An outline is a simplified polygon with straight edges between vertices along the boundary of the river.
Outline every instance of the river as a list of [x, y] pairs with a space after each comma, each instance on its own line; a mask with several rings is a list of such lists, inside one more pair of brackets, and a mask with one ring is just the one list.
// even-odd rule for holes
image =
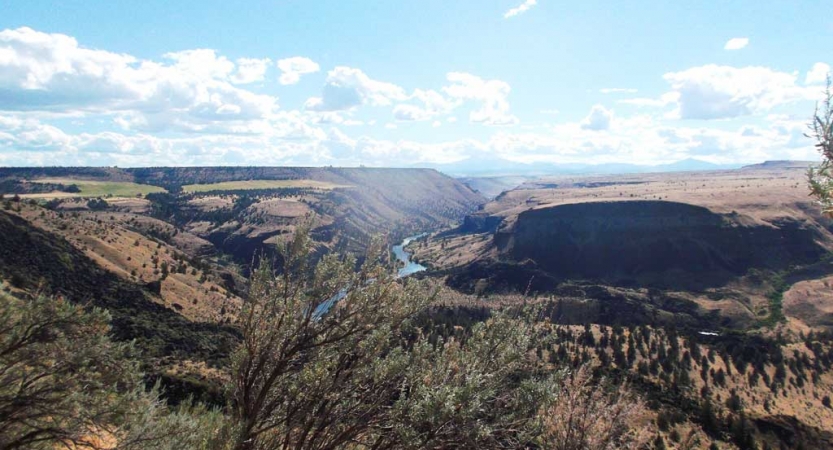
[[[407, 245], [415, 240], [427, 235], [427, 233], [423, 233], [418, 235], [412, 236], [405, 239], [398, 245], [392, 247], [392, 250], [397, 260], [405, 265], [398, 270], [398, 277], [402, 278], [427, 269], [426, 267], [414, 262], [410, 260], [410, 253], [404, 250]], [[321, 304], [317, 307], [313, 314], [316, 319], [326, 314], [335, 303], [344, 298], [347, 294], [347, 290], [342, 290], [334, 296]]]
[[399, 277], [405, 277], [427, 269], [426, 267], [410, 260], [410, 254], [405, 249], [406, 246], [415, 240], [427, 235], [427, 233], [422, 233], [417, 235], [405, 238], [400, 244], [392, 247], [392, 250], [397, 260], [405, 265], [399, 269], [398, 274]]

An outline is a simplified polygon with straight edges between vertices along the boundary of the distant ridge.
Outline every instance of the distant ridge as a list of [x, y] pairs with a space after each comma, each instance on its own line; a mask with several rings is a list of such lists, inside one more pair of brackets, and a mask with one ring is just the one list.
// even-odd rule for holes
[[461, 177], [480, 176], [535, 176], [565, 174], [573, 175], [596, 174], [615, 174], [699, 171], [730, 170], [740, 168], [739, 164], [720, 165], [701, 160], [690, 158], [668, 164], [652, 165], [642, 165], [623, 163], [589, 164], [570, 163], [566, 164], [540, 163], [526, 164], [489, 156], [482, 158], [472, 158], [447, 164], [423, 164], [418, 167], [432, 168], [452, 176]]
[[741, 170], [759, 170], [764, 169], [768, 170], [798, 168], [807, 168], [820, 162], [816, 161], [804, 161], [782, 160], [770, 160], [762, 163], [743, 166]]

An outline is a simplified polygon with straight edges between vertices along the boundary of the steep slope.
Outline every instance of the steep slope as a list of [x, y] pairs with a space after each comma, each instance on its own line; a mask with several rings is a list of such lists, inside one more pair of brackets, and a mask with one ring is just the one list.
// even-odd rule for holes
[[147, 357], [159, 357], [171, 355], [213, 363], [226, 359], [236, 340], [236, 332], [229, 328], [214, 324], [191, 322], [173, 309], [165, 307], [152, 285], [143, 285], [128, 281], [104, 269], [65, 239], [49, 232], [35, 227], [21, 217], [0, 211], [0, 277], [16, 288], [31, 292], [41, 292], [57, 295], [74, 302], [87, 303], [104, 308], [111, 312], [115, 337], [122, 340], [137, 340], [138, 345]]
[[471, 188], [489, 199], [493, 199], [505, 191], [513, 189], [531, 178], [528, 177], [516, 176], [506, 176], [502, 177], [462, 177], [458, 179]]
[[[345, 168], [321, 167], [194, 167], [121, 169], [115, 168], [0, 168], [0, 181], [20, 182], [24, 183], [39, 179], [86, 180], [124, 182], [133, 182], [161, 187], [176, 194], [186, 185], [227, 183], [236, 181], [271, 180], [309, 180], [328, 183], [341, 188], [329, 191], [337, 204], [345, 204], [342, 212], [360, 228], [382, 228], [392, 229], [399, 225], [415, 221], [422, 225], [438, 226], [454, 222], [484, 201], [483, 197], [459, 181], [431, 169]], [[322, 191], [315, 189], [300, 189], [289, 185], [285, 188], [262, 189], [259, 191]], [[242, 192], [226, 186], [219, 190], [229, 193]]]
[[138, 182], [160, 186], [175, 192], [184, 185], [252, 180], [314, 180], [351, 188], [333, 190], [336, 203], [346, 203], [347, 217], [363, 228], [375, 228], [414, 220], [436, 225], [456, 220], [485, 199], [460, 182], [431, 169], [331, 168], [255, 167], [208, 167], [204, 168], [156, 168], [126, 169]]
[[502, 255], [517, 261], [532, 259], [541, 268], [557, 277], [571, 279], [599, 279], [614, 283], [632, 280], [647, 284], [678, 288], [720, 286], [754, 268], [780, 271], [793, 264], [807, 264], [817, 261], [827, 250], [820, 242], [830, 238], [823, 228], [796, 218], [786, 218], [770, 223], [757, 223], [750, 217], [738, 214], [720, 215], [702, 207], [682, 203], [659, 201], [624, 201], [570, 204], [529, 210], [520, 214], [512, 226], [503, 228], [495, 234], [495, 242]]
[[597, 284], [633, 290], [650, 288], [682, 294], [697, 305], [699, 315], [712, 318], [713, 326], [745, 329], [783, 325], [795, 333], [832, 328], [833, 298], [828, 294], [833, 268], [828, 259], [833, 245], [833, 224], [809, 198], [803, 162], [779, 162], [729, 171], [583, 177], [565, 176], [534, 180], [502, 194], [465, 218], [461, 228], [432, 236], [412, 247], [415, 258], [445, 278], [448, 285], [469, 293], [485, 296], [510, 292], [555, 295], [560, 284], [567, 282]]
[[[181, 231], [193, 237], [190, 241], [196, 249], [187, 253], [210, 254], [202, 243], [209, 243], [217, 252], [231, 256], [235, 262], [246, 267], [262, 252], [272, 255], [276, 244], [293, 232], [296, 226], [312, 218], [315, 228], [312, 233], [322, 253], [337, 249], [361, 254], [372, 235], [388, 234], [397, 239], [408, 234], [438, 229], [455, 224], [486, 200], [461, 182], [430, 169], [316, 168], [292, 167], [123, 168], [57, 168], [3, 169], [0, 173], [0, 181], [7, 180], [16, 189], [27, 184], [56, 189], [55, 193], [41, 192], [27, 196], [32, 199], [43, 200], [54, 196], [50, 209], [86, 210], [90, 209], [81, 193], [68, 192], [76, 180], [111, 181], [119, 183], [120, 193], [131, 182], [167, 191], [150, 193], [141, 198], [113, 198], [105, 192], [99, 195], [107, 198], [107, 205], [93, 204], [92, 209], [144, 215], [165, 223], [139, 227], [171, 244]], [[39, 183], [46, 180], [61, 180], [59, 185]], [[148, 219], [141, 219], [134, 227], [148, 223]], [[108, 221], [108, 215], [98, 220]]]

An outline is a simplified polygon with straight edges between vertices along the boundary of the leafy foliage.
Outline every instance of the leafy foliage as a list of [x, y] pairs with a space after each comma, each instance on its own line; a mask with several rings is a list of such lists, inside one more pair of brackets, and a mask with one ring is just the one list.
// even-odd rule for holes
[[646, 409], [644, 403], [633, 395], [626, 384], [621, 384], [615, 389], [606, 391], [604, 381], [594, 380], [590, 371], [586, 367], [582, 367], [566, 379], [555, 400], [546, 413], [545, 448], [556, 450], [602, 450], [618, 448], [638, 448], [648, 442], [650, 436], [647, 430], [632, 429], [627, 426], [627, 421], [638, 415], [644, 414]]
[[184, 444], [193, 449], [208, 442], [202, 430], [209, 429], [218, 418], [218, 414], [185, 405], [177, 412], [169, 414], [156, 392], [146, 392], [132, 344], [112, 342], [108, 337], [110, 317], [105, 311], [95, 308], [89, 311], [62, 300], [40, 296], [32, 300], [23, 300], [2, 295], [0, 299], [0, 421], [0, 449], [52, 449], [57, 445], [81, 447], [117, 446], [126, 449], [168, 449]]
[[826, 97], [821, 108], [817, 108], [813, 118], [808, 136], [816, 140], [816, 146], [821, 154], [823, 159], [822, 163], [816, 168], [811, 168], [808, 172], [808, 176], [811, 192], [820, 202], [824, 212], [828, 214], [833, 213], [833, 92], [831, 92], [831, 80], [828, 75]]
[[[227, 402], [212, 398], [214, 404], [228, 406], [223, 413], [182, 401], [174, 412], [165, 408], [156, 391], [146, 392], [133, 346], [110, 341], [110, 316], [97, 308], [89, 312], [65, 300], [10, 300], [3, 303], [9, 342], [39, 320], [50, 320], [37, 335], [35, 350], [0, 366], [1, 374], [22, 371], [24, 379], [31, 368], [43, 368], [37, 383], [49, 396], [36, 398], [39, 420], [52, 427], [34, 447], [53, 448], [55, 444], [117, 446], [121, 448], [239, 449], [434, 448], [538, 448], [560, 442], [554, 426], [561, 423], [558, 401], [571, 398], [570, 405], [588, 411], [617, 404], [630, 405], [631, 398], [589, 395], [570, 397], [572, 384], [562, 384], [566, 374], [540, 358], [543, 334], [533, 314], [518, 308], [492, 313], [475, 308], [465, 314], [429, 306], [434, 296], [425, 283], [396, 278], [385, 243], [375, 240], [359, 266], [354, 256], [317, 255], [307, 225], [284, 244], [277, 275], [269, 264], [261, 264], [253, 274], [248, 299], [234, 326], [242, 338], [230, 361]], [[14, 216], [0, 215], [0, 222], [9, 232], [10, 251], [0, 254], [21, 268], [33, 267], [44, 276], [44, 284], [79, 302], [81, 293], [97, 296], [92, 303], [112, 310], [115, 338], [159, 329], [151, 340], [176, 349], [152, 356], [190, 352], [191, 339], [196, 339], [194, 350], [228, 344], [215, 342], [226, 333], [196, 334], [183, 326], [184, 342], [179, 342], [163, 311], [142, 302], [142, 296], [89, 268], [90, 262], [59, 240], [45, 241], [35, 229], [23, 227]], [[627, 442], [629, 406], [613, 416], [604, 416], [615, 433], [609, 442]], [[10, 379], [0, 390], [12, 410], [24, 404], [13, 396], [29, 395], [31, 384], [19, 390], [20, 382]], [[27, 427], [40, 427], [36, 421], [6, 425], [4, 410], [0, 426], [22, 427], [2, 436], [27, 435]], [[76, 325], [64, 326], [48, 318], [69, 316]], [[59, 266], [34, 259], [61, 254]], [[132, 301], [137, 318], [126, 317], [126, 300]], [[36, 254], [24, 258], [21, 245], [30, 245]], [[143, 323], [141, 328], [126, 326], [155, 317], [160, 323]], [[34, 281], [27, 275], [21, 283], [31, 288]], [[582, 422], [564, 424], [568, 430]], [[68, 280], [76, 273], [82, 280]]]
[[503, 313], [475, 325], [460, 336], [431, 339], [416, 325], [432, 297], [419, 282], [396, 280], [380, 241], [375, 242], [358, 271], [352, 257], [325, 256], [313, 267], [309, 266], [310, 238], [303, 229], [283, 249], [283, 268], [276, 277], [266, 263], [253, 275], [250, 298], [239, 320], [244, 340], [233, 358], [233, 409], [231, 426], [235, 449], [320, 448], [521, 448], [539, 445], [546, 429], [541, 415], [560, 393], [560, 373], [546, 370], [529, 350], [536, 347], [537, 332], [532, 321]]

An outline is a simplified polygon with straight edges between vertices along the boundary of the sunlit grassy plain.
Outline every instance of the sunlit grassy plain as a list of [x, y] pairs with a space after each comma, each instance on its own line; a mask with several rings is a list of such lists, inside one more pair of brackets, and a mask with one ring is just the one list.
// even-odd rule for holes
[[135, 197], [139, 195], [143, 196], [152, 193], [162, 193], [167, 191], [161, 187], [130, 182], [95, 181], [74, 179], [70, 178], [50, 178], [46, 179], [30, 180], [34, 183], [45, 183], [69, 185], [75, 185], [79, 188], [80, 192], [76, 193], [58, 192], [30, 194], [21, 195], [22, 198], [41, 198], [45, 199], [52, 198], [93, 197]]
[[181, 188], [185, 192], [205, 192], [226, 191], [249, 190], [279, 189], [294, 188], [308, 188], [328, 190], [339, 188], [347, 188], [352, 186], [336, 184], [322, 181], [299, 179], [301, 180], [253, 180], [224, 182], [205, 184], [198, 184], [186, 185]]

